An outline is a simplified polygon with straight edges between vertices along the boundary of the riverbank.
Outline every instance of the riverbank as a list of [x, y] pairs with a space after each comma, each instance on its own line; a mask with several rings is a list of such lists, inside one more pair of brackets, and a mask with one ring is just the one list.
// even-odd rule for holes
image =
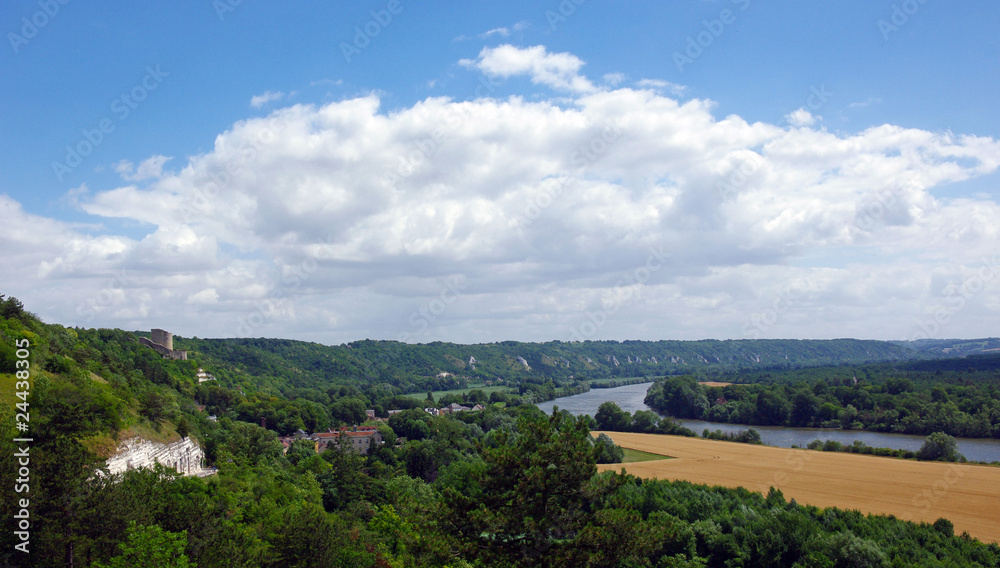
[[[925, 440], [924, 436], [851, 430], [747, 425], [710, 422], [699, 420], [676, 420], [679, 424], [699, 434], [706, 429], [713, 431], [720, 430], [725, 433], [732, 433], [753, 428], [760, 433], [762, 443], [771, 446], [787, 448], [794, 446], [805, 447], [816, 439], [826, 442], [831, 440], [847, 446], [859, 441], [869, 446], [917, 452]], [[551, 414], [553, 406], [576, 415], [588, 414], [594, 417], [601, 403], [608, 401], [616, 402], [622, 410], [633, 413], [639, 410], [651, 410], [644, 402], [646, 392], [652, 383], [641, 383], [618, 388], [592, 390], [586, 393], [537, 404], [546, 414]], [[990, 463], [1000, 459], [1000, 440], [990, 439], [956, 438], [959, 452], [971, 461]]]
[[674, 459], [597, 466], [600, 471], [618, 471], [622, 469], [638, 477], [689, 481], [695, 483], [745, 488], [766, 494], [772, 486], [782, 491], [787, 499], [794, 499], [801, 504], [859, 510], [865, 513], [891, 515], [907, 520], [932, 523], [940, 517], [953, 521], [957, 534], [964, 531], [985, 542], [1000, 542], [1000, 509], [995, 506], [1000, 478], [1000, 469], [977, 465], [912, 461], [853, 454], [818, 452], [672, 436], [615, 432], [603, 432], [624, 448], [670, 456]]

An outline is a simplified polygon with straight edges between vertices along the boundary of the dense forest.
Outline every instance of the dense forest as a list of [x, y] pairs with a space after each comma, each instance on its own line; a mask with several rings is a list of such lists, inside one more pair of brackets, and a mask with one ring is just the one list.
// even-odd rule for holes
[[374, 383], [388, 385], [407, 393], [463, 388], [470, 382], [494, 380], [540, 384], [551, 380], [557, 386], [587, 381], [682, 374], [701, 371], [761, 370], [905, 360], [926, 356], [916, 349], [888, 342], [845, 339], [835, 340], [605, 341], [527, 343], [512, 341], [488, 344], [466, 345], [439, 342], [420, 344], [367, 340], [336, 346], [280, 339], [202, 339], [174, 337], [174, 344], [210, 366], [223, 383], [280, 395], [287, 389], [322, 389], [331, 383], [359, 385]]
[[[984, 354], [960, 358], [790, 370], [690, 375], [660, 379], [647, 391], [646, 404], [670, 416], [741, 424], [839, 428], [926, 435], [937, 431], [960, 437], [1000, 437], [1000, 354]], [[698, 383], [708, 380], [735, 383], [722, 387], [711, 387]]]
[[[4, 566], [64, 567], [443, 567], [926, 566], [1000, 566], [1000, 547], [955, 534], [950, 521], [916, 524], [888, 517], [797, 505], [773, 489], [769, 495], [679, 482], [651, 481], [611, 472], [596, 474], [596, 464], [616, 454], [609, 441], [591, 437], [598, 419], [557, 412], [549, 416], [517, 396], [487, 402], [483, 411], [431, 417], [397, 385], [361, 374], [342, 381], [255, 388], [252, 380], [198, 384], [193, 372], [207, 360], [196, 351], [190, 361], [168, 361], [139, 343], [135, 334], [119, 330], [75, 329], [40, 322], [14, 299], [0, 298], [0, 427], [5, 465], [0, 472], [2, 515], [6, 520], [0, 562]], [[205, 478], [181, 476], [165, 468], [110, 474], [103, 463], [121, 439], [134, 435], [164, 442], [189, 436], [203, 446], [216, 474]], [[277, 432], [294, 427], [317, 429], [365, 420], [364, 409], [410, 408], [376, 424], [386, 441], [365, 456], [336, 444], [318, 455], [310, 443], [295, 441], [284, 451]], [[670, 422], [639, 414], [629, 417], [629, 428], [671, 429]], [[14, 457], [26, 454], [29, 463], [15, 468]], [[605, 412], [600, 420], [621, 420], [621, 415]]]

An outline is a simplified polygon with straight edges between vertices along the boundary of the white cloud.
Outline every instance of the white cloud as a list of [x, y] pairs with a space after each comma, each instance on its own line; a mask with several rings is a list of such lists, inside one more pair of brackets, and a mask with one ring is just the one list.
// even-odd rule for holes
[[140, 163], [136, 168], [133, 163], [127, 160], [118, 161], [114, 166], [115, 170], [124, 180], [131, 181], [140, 181], [152, 178], [157, 178], [161, 176], [164, 165], [173, 158], [161, 155], [154, 155]]
[[549, 53], [544, 46], [536, 46], [528, 48], [520, 48], [507, 44], [491, 48], [484, 48], [475, 61], [466, 59], [459, 62], [464, 66], [478, 69], [491, 76], [506, 77], [518, 75], [529, 75], [533, 83], [545, 85], [555, 89], [581, 93], [595, 92], [596, 88], [588, 79], [578, 74], [585, 62], [570, 53]]
[[527, 20], [522, 20], [509, 27], [503, 26], [491, 29], [485, 32], [481, 33], [474, 37], [462, 34], [456, 37], [453, 41], [464, 41], [471, 40], [476, 38], [481, 39], [488, 39], [493, 36], [508, 37], [514, 32], [522, 31], [530, 27], [530, 22]]
[[788, 114], [785, 118], [792, 126], [801, 127], [813, 125], [817, 120], [823, 118], [815, 116], [803, 107], [802, 107]]
[[687, 90], [686, 86], [677, 84], [662, 80], [654, 79], [642, 79], [636, 82], [636, 86], [643, 88], [648, 88], [662, 90], [677, 96], [683, 95]]
[[871, 97], [865, 101], [857, 102], [853, 102], [848, 105], [848, 108], [862, 108], [867, 107], [873, 104], [881, 103], [881, 98]]
[[250, 106], [253, 108], [259, 108], [268, 103], [280, 100], [286, 95], [282, 92], [278, 91], [276, 92], [268, 91], [262, 94], [253, 96], [250, 102]]
[[499, 35], [503, 37], [506, 37], [510, 35], [510, 30], [505, 27], [498, 27], [500, 28], [495, 28], [483, 33], [479, 37], [484, 39], [489, 37], [493, 35]]
[[626, 79], [626, 75], [624, 73], [617, 72], [613, 73], [604, 74], [603, 79], [605, 83], [611, 86], [618, 86]]
[[[580, 89], [568, 100], [429, 99], [388, 112], [375, 94], [319, 106], [297, 105], [237, 123], [218, 136], [211, 151], [188, 158], [181, 168], [117, 188], [72, 192], [87, 213], [104, 218], [111, 229], [74, 226], [25, 213], [17, 203], [0, 195], [0, 244], [7, 253], [0, 285], [59, 323], [144, 329], [153, 325], [199, 336], [268, 335], [338, 342], [367, 337], [467, 341], [567, 339], [593, 317], [605, 321], [592, 338], [855, 337], [905, 338], [933, 310], [954, 305], [954, 291], [995, 258], [1000, 205], [985, 197], [936, 198], [935, 190], [1000, 168], [1000, 143], [991, 138], [943, 134], [885, 124], [852, 134], [813, 129], [802, 118], [791, 127], [716, 116], [708, 99], [675, 100], [655, 88]], [[579, 85], [581, 60], [541, 50], [485, 51], [473, 66], [504, 76], [525, 73], [557, 85]], [[999, 275], [984, 282], [941, 327], [948, 336], [988, 335], [1000, 312]], [[794, 301], [772, 318], [775, 301], [791, 296]], [[143, 166], [122, 170], [136, 177]]]

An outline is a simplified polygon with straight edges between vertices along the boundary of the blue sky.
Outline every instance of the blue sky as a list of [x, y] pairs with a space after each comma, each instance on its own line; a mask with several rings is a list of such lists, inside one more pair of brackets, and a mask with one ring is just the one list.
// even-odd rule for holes
[[81, 326], [165, 327], [184, 335], [293, 337], [331, 343], [363, 338], [455, 341], [859, 336], [881, 338], [995, 335], [1000, 295], [992, 270], [997, 240], [1000, 138], [1000, 5], [989, 1], [774, 3], [739, 1], [466, 3], [461, 14], [446, 2], [186, 2], [162, 3], [7, 2], [0, 9], [0, 106], [0, 244], [4, 249], [0, 291], [16, 295], [48, 321]]

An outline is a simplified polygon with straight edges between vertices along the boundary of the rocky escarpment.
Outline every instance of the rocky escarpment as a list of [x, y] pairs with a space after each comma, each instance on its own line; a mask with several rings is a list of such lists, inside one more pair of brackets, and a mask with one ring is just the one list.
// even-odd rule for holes
[[116, 454], [107, 460], [107, 467], [111, 474], [121, 473], [130, 469], [149, 468], [158, 463], [185, 475], [194, 475], [201, 476], [210, 475], [214, 470], [204, 468], [204, 452], [196, 442], [189, 437], [173, 443], [160, 443], [138, 438], [131, 438], [126, 440], [119, 445]]

